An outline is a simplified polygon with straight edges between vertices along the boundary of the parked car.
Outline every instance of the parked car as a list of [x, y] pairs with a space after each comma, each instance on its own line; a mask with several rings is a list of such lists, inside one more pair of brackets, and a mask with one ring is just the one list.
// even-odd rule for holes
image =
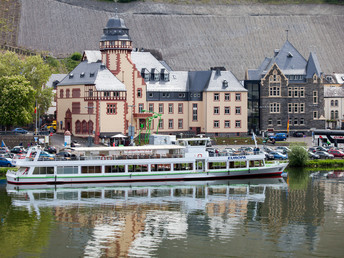
[[344, 158], [344, 152], [340, 150], [338, 150], [330, 149], [328, 152], [328, 153], [334, 155], [332, 156], [337, 157]]
[[210, 147], [211, 148], [207, 147], [209, 148], [206, 148], [207, 153], [208, 152], [210, 157], [212, 157], [216, 156], [219, 152], [219, 150], [215, 148]]
[[316, 149], [316, 151], [323, 151], [328, 152], [329, 149], [322, 146], [317, 146]]
[[8, 147], [0, 147], [0, 153], [3, 154], [11, 152], [10, 151]]
[[277, 133], [273, 136], [269, 136], [270, 139], [274, 139], [276, 141], [285, 141], [287, 138], [287, 134], [285, 133]]
[[311, 152], [315, 153], [317, 151], [316, 147], [310, 147], [308, 150]]
[[293, 137], [303, 137], [304, 135], [304, 133], [302, 132], [297, 131], [293, 133]]
[[0, 166], [5, 167], [13, 167], [11, 160], [12, 159], [1, 157], [0, 158]]
[[28, 131], [22, 128], [16, 128], [12, 130], [12, 132], [17, 133], [23, 134], [27, 134], [28, 132]]
[[280, 152], [276, 151], [273, 151], [269, 153], [274, 156], [274, 159], [286, 160], [288, 158], [287, 155], [283, 154]]
[[316, 151], [315, 154], [317, 155], [322, 159], [333, 159], [334, 157], [334, 155], [327, 153], [329, 152], [323, 151]]
[[286, 154], [290, 151], [291, 151], [288, 147], [284, 146], [277, 146], [276, 149], [276, 151], [283, 152], [281, 153]]
[[39, 156], [39, 160], [43, 160], [54, 159], [55, 157], [56, 156], [45, 151], [41, 151]]
[[44, 148], [44, 151], [46, 151], [50, 153], [56, 153], [57, 151], [55, 147], [53, 146], [48, 146]]
[[74, 160], [78, 157], [76, 155], [71, 153], [72, 152], [66, 151], [62, 151], [56, 154], [57, 159], [58, 158], [65, 159], [70, 159]]
[[26, 151], [24, 147], [22, 146], [16, 146], [11, 149], [11, 153], [20, 154], [25, 153]]
[[320, 156], [311, 151], [306, 152], [308, 153], [309, 160], [310, 159], [320, 159]]
[[268, 160], [274, 160], [275, 158], [273, 154], [266, 152], [262, 152], [265, 154], [265, 158]]
[[269, 147], [265, 146], [263, 147], [264, 151], [269, 153], [273, 151], [273, 149]]

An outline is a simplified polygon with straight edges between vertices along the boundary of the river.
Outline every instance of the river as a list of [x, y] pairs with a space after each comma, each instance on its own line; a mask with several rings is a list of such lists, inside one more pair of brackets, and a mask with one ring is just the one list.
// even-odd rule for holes
[[306, 257], [313, 256], [342, 257], [344, 252], [344, 171], [317, 172], [289, 171], [287, 178], [253, 179], [210, 181], [176, 182], [117, 185], [113, 184], [38, 186], [19, 186], [7, 185], [5, 180], [0, 185], [0, 257], [170, 257], [227, 257], [231, 256], [264, 257]]

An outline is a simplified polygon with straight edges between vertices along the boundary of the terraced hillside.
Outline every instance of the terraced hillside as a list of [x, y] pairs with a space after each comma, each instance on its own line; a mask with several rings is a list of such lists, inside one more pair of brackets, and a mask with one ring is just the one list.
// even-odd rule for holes
[[[289, 40], [307, 59], [310, 51], [316, 52], [323, 71], [327, 73], [344, 71], [344, 6], [328, 5], [214, 5], [168, 4], [148, 2], [136, 2], [128, 4], [117, 4], [119, 16], [124, 19], [132, 37], [134, 47], [149, 49], [155, 49], [161, 52], [164, 60], [175, 70], [206, 70], [213, 66], [224, 66], [232, 71], [240, 79], [244, 79], [245, 69], [258, 67], [265, 56], [273, 56], [273, 50], [282, 46], [286, 38], [285, 29], [289, 29]], [[21, 0], [22, 7], [18, 40], [18, 45], [29, 48], [49, 51], [56, 56], [64, 56], [75, 51], [82, 51], [86, 49], [98, 49], [99, 40], [102, 34], [102, 30], [109, 17], [113, 15], [115, 8], [115, 3], [99, 2], [88, 0]]]
[[0, 45], [5, 45], [16, 46], [17, 40], [17, 33], [19, 26], [20, 5], [20, 1], [18, 0], [0, 0]]

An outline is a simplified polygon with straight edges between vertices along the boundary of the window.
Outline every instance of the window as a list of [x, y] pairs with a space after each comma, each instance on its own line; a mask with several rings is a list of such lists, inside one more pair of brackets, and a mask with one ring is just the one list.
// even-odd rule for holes
[[138, 107], [138, 111], [139, 113], [143, 113], [144, 108], [144, 104], [143, 103], [139, 103]]
[[178, 119], [178, 128], [181, 129], [183, 128], [183, 119]]
[[318, 104], [318, 91], [313, 91], [313, 104]]
[[93, 122], [90, 120], [89, 119], [88, 126], [88, 133], [89, 135], [93, 134]]
[[93, 97], [93, 89], [89, 89], [89, 95], [88, 93], [89, 97]]
[[75, 114], [80, 114], [80, 102], [73, 102], [72, 105], [72, 113]]
[[298, 124], [298, 119], [296, 117], [294, 120], [294, 126], [297, 126]]
[[230, 93], [225, 93], [225, 101], [230, 101]]
[[219, 101], [219, 94], [218, 93], [214, 93], [214, 101]]
[[227, 106], [223, 109], [225, 109], [224, 112], [225, 115], [230, 115], [230, 108], [231, 107]]
[[241, 120], [236, 120], [235, 123], [235, 127], [237, 128], [241, 128]]
[[230, 128], [230, 120], [225, 120], [224, 123], [224, 127], [226, 128]]
[[293, 112], [292, 107], [292, 103], [288, 103], [288, 113], [292, 113]]
[[318, 119], [318, 112], [317, 111], [313, 111], [313, 119]]
[[115, 98], [119, 97], [119, 92], [113, 92], [113, 94]]
[[214, 107], [214, 115], [218, 115], [219, 113], [219, 107]]
[[333, 121], [334, 117], [334, 111], [332, 109], [331, 114], [331, 118]]
[[269, 96], [280, 96], [280, 88], [282, 87], [278, 86], [271, 86], [270, 84], [269, 89]]
[[163, 114], [164, 110], [163, 105], [161, 102], [159, 105], [159, 113], [162, 114]]
[[87, 123], [84, 119], [82, 122], [82, 134], [87, 134]]
[[140, 98], [142, 97], [142, 90], [143, 89], [139, 88], [137, 90], [137, 97]]
[[60, 98], [63, 98], [64, 96], [63, 97], [64, 93], [63, 89], [61, 89], [60, 92]]
[[104, 91], [104, 97], [110, 97], [110, 92], [108, 91]]
[[334, 100], [331, 100], [331, 106], [334, 106]]
[[270, 113], [280, 113], [280, 103], [270, 103]]
[[108, 103], [107, 106], [107, 114], [110, 115], [108, 114], [112, 115], [116, 114], [117, 109], [116, 106], [118, 104], [112, 103]]
[[179, 103], [178, 106], [178, 113], [181, 114], [183, 113], [183, 103]]
[[304, 88], [305, 87], [301, 87], [299, 91], [299, 95], [302, 99], [303, 98], [305, 97]]
[[336, 110], [335, 113], [335, 119], [338, 119], [338, 110]]
[[236, 93], [235, 96], [235, 101], [241, 101], [241, 93]]
[[66, 98], [70, 98], [70, 90], [68, 88], [66, 91]]
[[173, 114], [173, 105], [171, 102], [168, 106], [168, 112], [169, 114]]
[[294, 89], [294, 97], [299, 97], [299, 90], [296, 86]]
[[278, 119], [277, 122], [277, 126], [281, 126], [282, 124], [280, 119]]
[[169, 119], [168, 122], [168, 127], [169, 129], [173, 129], [173, 119]]
[[268, 125], [271, 126], [273, 126], [273, 122], [272, 119], [269, 119], [268, 121]]
[[300, 113], [305, 113], [305, 103], [300, 103], [299, 105], [299, 109]]
[[198, 119], [198, 114], [197, 110], [198, 112], [197, 104], [193, 104], [193, 116], [192, 120], [195, 121], [199, 120]]
[[92, 102], [88, 102], [88, 107], [87, 105], [88, 113], [89, 114], [93, 114], [94, 110], [93, 112], [94, 108], [94, 103]]
[[335, 105], [337, 108], [338, 104], [338, 100], [335, 100]]
[[299, 125], [304, 125], [304, 118], [300, 118]]
[[294, 103], [294, 113], [298, 113], [298, 103]]
[[79, 98], [81, 96], [80, 91], [80, 89], [72, 89], [72, 97], [75, 98]]
[[158, 127], [159, 129], [163, 129], [163, 119], [160, 119], [159, 122]]
[[149, 105], [149, 112], [154, 112], [154, 105], [155, 104], [151, 103]]
[[213, 128], [219, 128], [219, 120], [214, 120], [213, 126], [215, 127]]
[[76, 134], [80, 134], [81, 132], [81, 123], [78, 119], [75, 124], [75, 129], [76, 127], [75, 131], [76, 129]]
[[235, 113], [236, 115], [240, 115], [241, 113], [241, 107], [235, 107]]
[[292, 93], [292, 89], [290, 86], [288, 89], [288, 97], [293, 97]]

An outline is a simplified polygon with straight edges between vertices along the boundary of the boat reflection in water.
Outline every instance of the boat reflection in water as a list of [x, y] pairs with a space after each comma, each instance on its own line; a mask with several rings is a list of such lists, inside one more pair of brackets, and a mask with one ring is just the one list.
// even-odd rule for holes
[[274, 190], [287, 189], [287, 185], [282, 177], [266, 178], [234, 180], [202, 181], [172, 182], [103, 184], [25, 185], [16, 185], [8, 184], [6, 189], [12, 200], [12, 205], [22, 209], [26, 209], [37, 214], [38, 219], [43, 208], [51, 207], [56, 221], [67, 223], [71, 223], [72, 227], [83, 227], [92, 225], [93, 230], [84, 247], [83, 255], [100, 257], [105, 254], [111, 256], [145, 256], [156, 255], [155, 250], [165, 239], [186, 239], [190, 231], [205, 229], [196, 225], [192, 216], [205, 216], [208, 225], [206, 230], [208, 237], [225, 238], [232, 238], [236, 229], [248, 215], [253, 221], [257, 215], [258, 204], [264, 202], [267, 189]]

